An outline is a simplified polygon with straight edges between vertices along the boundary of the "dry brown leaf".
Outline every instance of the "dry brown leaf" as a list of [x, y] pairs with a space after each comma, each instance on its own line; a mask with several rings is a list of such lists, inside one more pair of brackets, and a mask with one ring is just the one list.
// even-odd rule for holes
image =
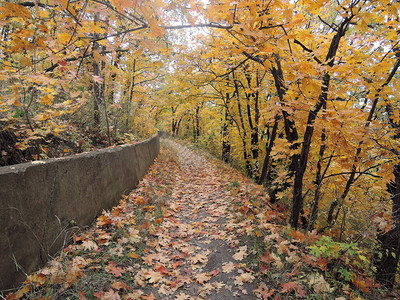
[[238, 252], [232, 256], [235, 260], [242, 260], [244, 257], [248, 255], [246, 251], [247, 251], [247, 246], [241, 246], [243, 247], [239, 247], [239, 252]]
[[224, 263], [222, 266], [222, 271], [225, 273], [231, 273], [234, 269], [235, 271], [235, 264], [232, 262], [227, 262], [229, 263]]
[[208, 281], [209, 281], [211, 276], [207, 273], [201, 273], [196, 275], [195, 274], [195, 278], [198, 283], [202, 284]]

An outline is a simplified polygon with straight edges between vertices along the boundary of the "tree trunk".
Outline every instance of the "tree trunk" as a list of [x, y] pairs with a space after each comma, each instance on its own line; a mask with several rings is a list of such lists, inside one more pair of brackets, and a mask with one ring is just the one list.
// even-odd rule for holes
[[[394, 169], [393, 173], [395, 178], [395, 180], [388, 185], [388, 190], [392, 196], [392, 216], [394, 223], [394, 227], [386, 233], [378, 234], [377, 238], [379, 245], [378, 251], [374, 256], [374, 264], [376, 268], [376, 280], [384, 286], [390, 289], [394, 286], [396, 274], [398, 271], [398, 267], [400, 255], [400, 163]], [[388, 85], [399, 68], [400, 66], [400, 49], [399, 47], [394, 50], [397, 60], [389, 76], [384, 85]], [[392, 127], [397, 130], [400, 130], [400, 124], [393, 121], [390, 115], [390, 109], [388, 110], [389, 120]], [[400, 137], [400, 132], [395, 136], [398, 140]], [[400, 154], [396, 153], [397, 157]]]
[[[258, 164], [259, 154], [259, 132], [258, 134], [259, 120], [258, 98], [259, 96], [257, 91], [252, 93], [245, 93], [247, 102], [246, 105], [248, 123], [250, 128], [250, 133], [251, 141], [250, 139], [251, 147], [251, 151], [253, 162], [252, 172], [253, 178], [257, 183], [259, 180], [259, 168]], [[250, 101], [252, 97], [254, 101], [254, 123], [251, 111], [252, 113]], [[250, 90], [251, 88], [251, 76], [248, 74], [246, 74], [247, 83]], [[257, 76], [257, 84], [259, 84], [258, 79], [258, 73]]]
[[[304, 135], [299, 161], [299, 164], [295, 174], [293, 190], [292, 207], [290, 219], [290, 226], [297, 229], [301, 211], [303, 210], [303, 197], [302, 193], [303, 189], [303, 179], [307, 167], [309, 150], [310, 150], [312, 138], [314, 131], [314, 124], [317, 116], [322, 107], [324, 106], [327, 100], [331, 76], [328, 71], [323, 76], [321, 92], [318, 101], [309, 113], [306, 128]], [[330, 68], [334, 65], [334, 59], [338, 50], [340, 41], [348, 29], [348, 26], [354, 15], [349, 16], [345, 18], [338, 28], [336, 33], [332, 39], [325, 61]]]
[[[94, 123], [94, 127], [97, 133], [100, 129], [100, 106], [102, 101], [101, 100], [101, 86], [99, 82], [95, 80], [93, 82], [93, 101], [94, 107], [93, 105], [94, 113], [93, 117]], [[93, 75], [98, 77], [98, 79], [101, 75], [100, 64], [94, 58], [92, 63], [93, 71]], [[92, 47], [93, 51], [93, 52], [98, 51], [100, 45], [96, 42], [94, 42]]]
[[387, 232], [378, 234], [377, 238], [379, 245], [378, 251], [374, 256], [374, 264], [376, 268], [376, 277], [377, 281], [387, 288], [392, 289], [395, 281], [395, 277], [398, 271], [398, 266], [400, 254], [400, 181], [400, 163], [394, 168], [395, 181], [388, 186], [389, 191], [392, 196], [392, 200], [393, 204], [392, 209], [392, 218], [395, 223], [394, 228]]
[[[319, 158], [317, 164], [317, 169], [315, 181], [316, 189], [314, 195], [314, 197], [310, 216], [309, 218], [308, 231], [312, 231], [314, 228], [318, 213], [318, 210], [320, 194], [321, 187], [324, 174], [322, 172], [322, 163], [326, 147], [325, 140], [326, 142], [326, 132], [325, 128], [322, 129], [321, 138], [321, 145], [319, 151]], [[328, 162], [327, 167], [324, 173], [325, 173], [330, 164], [331, 158]], [[326, 103], [324, 103], [323, 108], [323, 110], [326, 110]], [[323, 119], [325, 119], [324, 116]]]
[[229, 119], [228, 106], [230, 101], [230, 97], [229, 93], [226, 93], [226, 97], [225, 106], [226, 104], [225, 110], [224, 121], [222, 129], [222, 159], [223, 161], [228, 163], [230, 160], [230, 156], [231, 146], [229, 138], [229, 130], [228, 132], [229, 124]]
[[[284, 83], [283, 72], [279, 56], [275, 54], [275, 59], [276, 67], [274, 66], [272, 67], [271, 72], [273, 76], [276, 89], [280, 103], [282, 107], [282, 113], [284, 121], [284, 127], [286, 138], [291, 144], [290, 149], [293, 150], [299, 148], [298, 137], [298, 133], [296, 128], [295, 123], [292, 117], [285, 109], [286, 103], [285, 105], [284, 97], [286, 90]], [[299, 158], [299, 154], [295, 154], [290, 157], [290, 161], [288, 169], [289, 177], [292, 178], [297, 170]], [[287, 189], [290, 185], [288, 179], [282, 187], [277, 187], [273, 189], [269, 192], [271, 202], [276, 202], [277, 200], [276, 196], [279, 191]]]
[[263, 164], [261, 175], [258, 182], [260, 184], [264, 184], [266, 183], [266, 179], [268, 176], [271, 158], [271, 154], [277, 134], [278, 124], [279, 120], [279, 116], [277, 114], [275, 117], [274, 123], [269, 141], [266, 144], [266, 152]]
[[240, 123], [241, 128], [242, 132], [241, 136], [243, 148], [243, 156], [245, 161], [246, 171], [246, 175], [251, 178], [252, 178], [252, 169], [249, 156], [247, 152], [247, 141], [246, 143], [247, 137], [247, 133], [244, 122], [241, 105], [240, 101], [239, 90], [238, 82], [235, 78], [234, 80], [235, 90], [236, 95], [237, 105]]
[[126, 116], [125, 125], [127, 131], [130, 127], [130, 121], [131, 117], [130, 115], [132, 107], [132, 102], [133, 94], [135, 86], [136, 66], [136, 58], [133, 62], [132, 71], [132, 76], [130, 82], [129, 92], [129, 96], [126, 100], [126, 105], [127, 103], [126, 110]]

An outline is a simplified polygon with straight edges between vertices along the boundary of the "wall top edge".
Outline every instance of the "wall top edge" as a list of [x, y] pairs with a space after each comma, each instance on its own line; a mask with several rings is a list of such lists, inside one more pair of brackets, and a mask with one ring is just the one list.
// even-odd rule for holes
[[100, 154], [117, 152], [121, 151], [126, 148], [134, 147], [141, 144], [147, 143], [154, 139], [158, 137], [158, 133], [146, 139], [136, 142], [129, 143], [112, 147], [94, 150], [61, 157], [27, 162], [13, 165], [0, 167], [0, 175], [11, 173], [17, 173], [24, 172], [27, 168], [34, 167], [42, 167], [40, 166], [56, 163], [62, 161], [66, 161], [73, 160], [81, 158], [87, 158], [94, 157]]

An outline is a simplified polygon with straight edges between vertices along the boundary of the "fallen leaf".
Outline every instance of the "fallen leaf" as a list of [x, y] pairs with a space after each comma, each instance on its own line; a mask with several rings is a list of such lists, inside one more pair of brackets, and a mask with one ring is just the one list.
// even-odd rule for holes
[[196, 275], [195, 274], [195, 278], [198, 283], [202, 284], [208, 281], [209, 281], [211, 276], [207, 273], [201, 273]]
[[125, 271], [125, 270], [119, 267], [118, 268], [114, 262], [109, 262], [108, 266], [105, 267], [106, 271], [111, 274], [112, 274], [116, 277], [122, 276], [122, 275]]
[[243, 273], [236, 277], [234, 283], [237, 285], [243, 285], [243, 283], [250, 282], [252, 282], [254, 280], [254, 276], [252, 274], [248, 273]]
[[191, 296], [189, 296], [185, 294], [182, 292], [180, 294], [175, 296], [175, 300], [187, 300], [191, 299]]
[[93, 241], [91, 240], [85, 240], [87, 241], [83, 241], [82, 246], [83, 249], [88, 250], [96, 250], [98, 249], [98, 245]]
[[103, 300], [119, 300], [121, 299], [118, 293], [118, 292], [115, 291], [111, 289], [109, 291], [105, 292], [97, 292], [93, 294], [96, 298]]
[[126, 283], [119, 281], [114, 281], [111, 285], [111, 287], [117, 290], [124, 289], [126, 290], [131, 289]]
[[325, 281], [324, 277], [320, 274], [314, 274], [309, 277], [309, 282], [312, 286], [315, 292], [319, 294], [324, 293], [328, 293], [333, 292], [334, 288], [331, 288], [328, 282]]
[[301, 297], [306, 297], [306, 293], [298, 283], [294, 282], [289, 282], [285, 283], [281, 283], [282, 291], [281, 289], [280, 293], [287, 293], [292, 291], [295, 290], [297, 294]]
[[140, 297], [144, 300], [155, 300], [154, 294], [152, 293], [148, 296], [142, 296]]
[[235, 260], [242, 260], [244, 257], [248, 255], [246, 251], [247, 251], [247, 246], [241, 246], [243, 247], [239, 247], [239, 252], [238, 252], [232, 256]]
[[232, 262], [227, 262], [229, 263], [224, 263], [222, 266], [222, 271], [225, 273], [231, 273], [236, 268], [234, 263]]
[[158, 283], [163, 277], [161, 273], [153, 271], [154, 270], [150, 270], [146, 272], [144, 272], [144, 275], [146, 279], [149, 283]]

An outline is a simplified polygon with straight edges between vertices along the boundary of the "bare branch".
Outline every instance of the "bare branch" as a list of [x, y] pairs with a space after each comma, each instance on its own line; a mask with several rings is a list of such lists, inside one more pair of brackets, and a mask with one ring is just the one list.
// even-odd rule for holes
[[334, 31], [337, 32], [337, 28], [334, 28], [333, 25], [330, 24], [325, 21], [319, 16], [318, 17], [321, 22], [322, 22]]
[[[314, 51], [310, 49], [300, 42], [300, 41], [296, 39], [295, 38], [294, 43], [300, 45], [303, 49], [304, 50], [310, 53], [311, 53]], [[322, 61], [319, 59], [314, 55], [313, 54], [313, 59], [320, 64], [322, 64]]]

